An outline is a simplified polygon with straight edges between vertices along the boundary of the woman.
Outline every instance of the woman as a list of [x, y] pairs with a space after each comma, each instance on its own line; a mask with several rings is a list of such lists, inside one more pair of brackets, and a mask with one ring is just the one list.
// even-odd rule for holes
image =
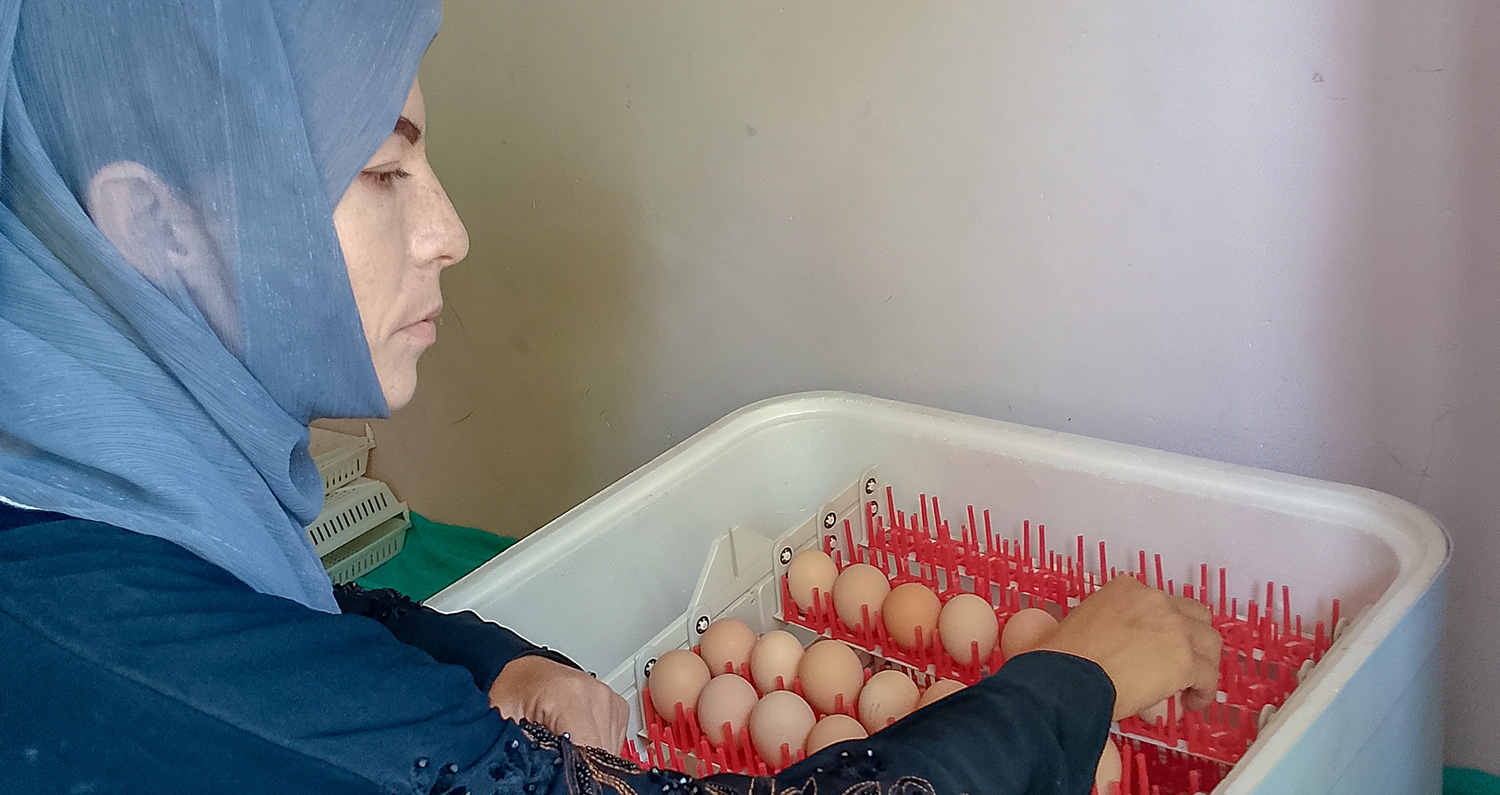
[[723, 775], [701, 781], [633, 768], [587, 745], [620, 746], [625, 705], [565, 659], [468, 614], [442, 616], [391, 594], [332, 588], [302, 529], [321, 509], [321, 483], [307, 453], [307, 422], [318, 417], [383, 416], [411, 398], [417, 357], [434, 340], [440, 271], [464, 258], [468, 240], [424, 157], [425, 118], [414, 75], [440, 17], [435, 0], [58, 0], [0, 3], [0, 61], [7, 75], [0, 141], [0, 787], [4, 792], [352, 792], [414, 793], [709, 789], [715, 791], [870, 790], [1085, 793], [1110, 721], [1188, 686], [1196, 699], [1213, 692], [1218, 640], [1196, 606], [1125, 581], [1109, 586], [1066, 621], [1048, 651], [1021, 656], [989, 679], [866, 740], [833, 747], [768, 780]]

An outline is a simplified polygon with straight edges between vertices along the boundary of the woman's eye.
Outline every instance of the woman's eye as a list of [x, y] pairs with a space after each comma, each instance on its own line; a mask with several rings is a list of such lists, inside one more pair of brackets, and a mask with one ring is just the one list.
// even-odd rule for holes
[[389, 185], [399, 180], [405, 179], [411, 176], [411, 173], [403, 169], [392, 169], [394, 170], [372, 171], [366, 171], [362, 173], [369, 178], [382, 185]]

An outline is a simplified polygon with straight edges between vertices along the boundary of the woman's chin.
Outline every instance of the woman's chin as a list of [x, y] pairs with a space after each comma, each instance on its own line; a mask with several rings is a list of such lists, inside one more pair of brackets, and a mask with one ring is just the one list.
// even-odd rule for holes
[[374, 355], [376, 373], [389, 410], [393, 412], [405, 406], [411, 401], [417, 386], [417, 367], [419, 359], [430, 348], [430, 343], [425, 344], [403, 331], [387, 341], [387, 345]]
[[394, 412], [406, 406], [412, 400], [417, 384], [417, 377], [415, 360], [408, 366], [397, 368], [397, 372], [377, 372], [389, 412]]

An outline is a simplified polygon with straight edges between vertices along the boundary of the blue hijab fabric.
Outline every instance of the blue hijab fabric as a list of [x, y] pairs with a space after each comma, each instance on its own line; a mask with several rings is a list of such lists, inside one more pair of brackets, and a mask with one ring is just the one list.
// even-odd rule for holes
[[[442, 13], [437, 0], [0, 0], [0, 468], [0, 499], [165, 538], [225, 569], [257, 590], [336, 613], [330, 584], [304, 530], [322, 507], [322, 483], [307, 451], [307, 422], [318, 417], [385, 416], [387, 409], [371, 362], [332, 220], [332, 209], [370, 156], [390, 134]], [[170, 188], [183, 224], [146, 239], [150, 268], [127, 260], [90, 219], [90, 185], [101, 168], [124, 160], [145, 166]], [[197, 230], [200, 243], [184, 245], [182, 228]]]

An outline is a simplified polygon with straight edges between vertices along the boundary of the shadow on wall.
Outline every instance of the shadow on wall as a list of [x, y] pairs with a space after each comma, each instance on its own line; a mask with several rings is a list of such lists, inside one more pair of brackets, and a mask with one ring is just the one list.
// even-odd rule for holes
[[582, 140], [584, 125], [558, 124], [558, 114], [537, 112], [549, 99], [537, 89], [550, 83], [534, 74], [516, 81], [513, 72], [529, 68], [523, 24], [464, 25], [447, 24], [424, 61], [423, 84], [431, 127], [429, 154], [472, 238], [469, 259], [445, 273], [439, 340], [420, 363], [420, 384], [413, 402], [390, 420], [373, 424], [377, 440], [370, 475], [390, 481], [399, 497], [430, 518], [516, 536], [525, 535], [598, 490], [591, 452], [624, 423], [609, 424], [628, 410], [634, 380], [620, 375], [639, 356], [634, 243], [638, 221], [629, 186], [619, 184], [591, 157], [600, 142]]
[[1445, 759], [1448, 764], [1499, 772], [1495, 721], [1500, 712], [1500, 619], [1493, 606], [1500, 555], [1500, 496], [1493, 485], [1500, 468], [1500, 247], [1500, 54], [1492, 43], [1500, 24], [1500, 7], [1483, 0], [1457, 0], [1444, 3], [1358, 3], [1340, 8], [1330, 36], [1333, 59], [1348, 68], [1312, 76], [1329, 107], [1328, 217], [1333, 231], [1310, 310], [1318, 313], [1313, 393], [1331, 450], [1318, 449], [1310, 475], [1366, 486], [1411, 501], [1432, 513], [1446, 526], [1453, 540], [1445, 652]]
[[1331, 397], [1324, 411], [1347, 456], [1312, 474], [1367, 486], [1410, 501], [1436, 515], [1452, 536], [1447, 615], [1444, 754], [1447, 764], [1499, 772], [1495, 721], [1500, 712], [1500, 620], [1493, 606], [1500, 552], [1500, 494], [1493, 485], [1500, 465], [1500, 174], [1500, 53], [1492, 43], [1500, 24], [1500, 6], [1481, 0], [1433, 4], [1363, 4], [1345, 14], [1339, 45], [1358, 48], [1361, 73], [1327, 97], [1363, 115], [1333, 121], [1342, 136], [1331, 143], [1334, 215], [1340, 225], [1319, 307], [1332, 340], [1320, 365], [1319, 395]]
[[1460, 255], [1451, 266], [1460, 276], [1455, 302], [1457, 333], [1452, 342], [1455, 375], [1453, 393], [1452, 498], [1439, 514], [1454, 538], [1454, 556], [1450, 569], [1445, 712], [1447, 716], [1446, 754], [1448, 763], [1500, 774], [1500, 740], [1496, 740], [1495, 717], [1500, 711], [1500, 661], [1494, 653], [1500, 646], [1500, 617], [1494, 607], [1494, 595], [1500, 586], [1500, 493], [1495, 486], [1500, 467], [1500, 305], [1500, 51], [1495, 46], [1495, 33], [1500, 30], [1500, 6], [1485, 0], [1465, 0], [1457, 25], [1459, 44], [1453, 65], [1459, 70], [1455, 124], [1461, 169], [1457, 192]]

